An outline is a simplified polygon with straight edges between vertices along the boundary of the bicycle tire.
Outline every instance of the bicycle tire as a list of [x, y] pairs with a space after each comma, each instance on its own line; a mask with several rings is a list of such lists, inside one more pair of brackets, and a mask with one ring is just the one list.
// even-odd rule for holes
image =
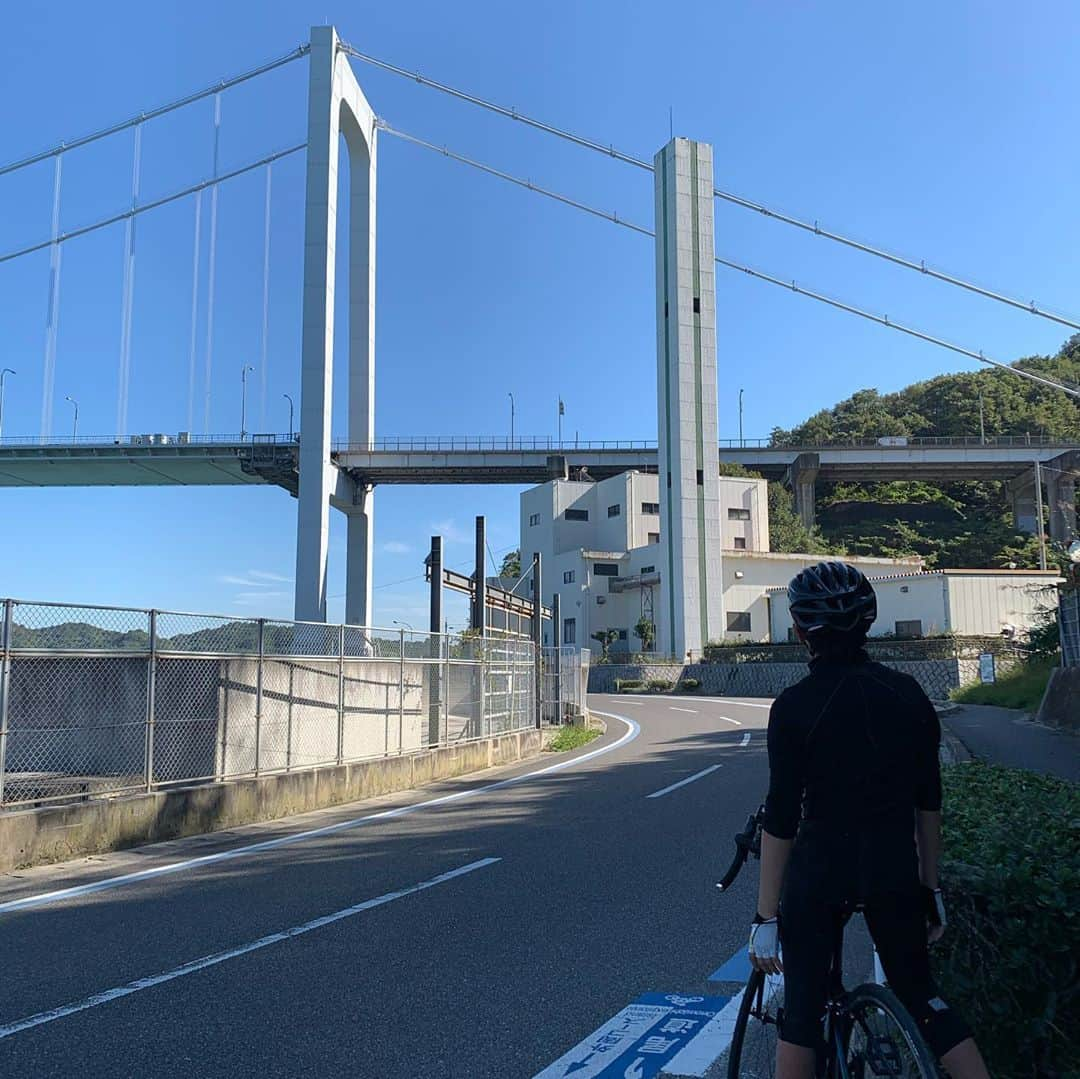
[[[868, 1079], [875, 1075], [902, 1075], [910, 1079], [940, 1079], [941, 1074], [935, 1059], [914, 1020], [892, 991], [881, 985], [867, 983], [852, 990], [845, 1002], [844, 1009], [845, 1025], [843, 1043], [846, 1066], [852, 1075], [868, 1075]], [[849, 1058], [851, 1037], [861, 1009], [870, 1008], [884, 1013], [899, 1032], [907, 1046], [914, 1068], [905, 1072], [883, 1071], [866, 1072], [853, 1067]]]
[[[727, 1079], [742, 1079], [741, 1065], [747, 1031], [756, 1002], [761, 998], [765, 990], [766, 974], [755, 970], [751, 975], [744, 990], [729, 1049]], [[775, 1066], [775, 1038], [772, 1045], [766, 1049], [767, 1056], [772, 1057], [768, 1075], [774, 1074]]]

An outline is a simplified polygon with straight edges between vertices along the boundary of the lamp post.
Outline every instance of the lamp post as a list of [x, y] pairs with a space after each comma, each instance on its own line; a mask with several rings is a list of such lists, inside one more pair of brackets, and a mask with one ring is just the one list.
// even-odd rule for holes
[[73, 405], [74, 411], [72, 433], [72, 440], [74, 443], [77, 437], [77, 433], [79, 414], [79, 404], [74, 398], [69, 395], [65, 396], [65, 400]]
[[415, 632], [413, 626], [407, 622], [394, 619], [396, 620], [392, 620], [392, 624], [398, 625], [411, 632]]
[[745, 445], [743, 434], [743, 399], [744, 389], [740, 387], [739, 394], [739, 402], [738, 406], [739, 414], [739, 438], [741, 447]]
[[558, 402], [558, 443], [561, 447], [562, 439], [562, 419], [565, 413], [565, 405], [560, 395]]
[[288, 393], [284, 393], [283, 396], [289, 403], [289, 441], [293, 441], [294, 435], [294, 403], [292, 398]]
[[16, 370], [4, 367], [0, 372], [0, 435], [2, 435], [3, 418], [4, 408], [4, 385], [5, 379], [8, 374], [17, 374]]
[[985, 445], [986, 441], [984, 403], [982, 391], [980, 387], [978, 395], [980, 427], [980, 440], [981, 444]]
[[243, 365], [241, 372], [242, 391], [241, 404], [240, 440], [244, 442], [246, 435], [246, 407], [247, 385], [247, 374], [254, 371], [254, 367], [250, 365]]
[[510, 440], [511, 448], [513, 447], [514, 439], [515, 411], [515, 406], [514, 397], [512, 392], [508, 392], [511, 407], [510, 428]]

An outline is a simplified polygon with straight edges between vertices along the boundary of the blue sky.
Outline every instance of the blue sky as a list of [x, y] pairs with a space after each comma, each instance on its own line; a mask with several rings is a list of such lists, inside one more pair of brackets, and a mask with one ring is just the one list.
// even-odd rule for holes
[[[674, 131], [714, 144], [717, 185], [1064, 311], [1080, 308], [1080, 217], [1077, 213], [1080, 11], [1073, 3], [834, 4], [626, 3], [340, 5], [297, 3], [57, 3], [7, 6], [0, 18], [0, 93], [8, 103], [0, 133], [0, 160], [9, 161], [133, 114], [287, 51], [328, 19], [358, 48], [649, 158]], [[377, 435], [507, 433], [510, 391], [515, 394], [518, 434], [553, 434], [557, 395], [566, 400], [565, 432], [587, 438], [655, 437], [653, 266], [650, 241], [482, 176], [418, 148], [385, 138], [378, 154]], [[290, 611], [296, 504], [278, 489], [4, 490], [0, 595], [287, 615]], [[868, 385], [884, 391], [970, 363], [718, 267], [721, 438], [736, 435], [738, 388], [744, 387], [746, 436], [764, 436]], [[717, 252], [849, 299], [1005, 359], [1056, 350], [1068, 332], [726, 205], [716, 205]], [[361, 65], [357, 73], [376, 112], [397, 126], [649, 225], [653, 209], [650, 177]], [[187, 427], [194, 204], [189, 200], [143, 217], [137, 231], [129, 431], [176, 431]], [[64, 245], [53, 429], [70, 430], [69, 393], [81, 402], [80, 433], [113, 433], [120, 348], [123, 226]], [[432, 531], [444, 532], [451, 564], [469, 564], [473, 514], [485, 512], [495, 553], [517, 544], [516, 488], [390, 488], [377, 491], [376, 622], [426, 620], [420, 562]], [[240, 365], [261, 362], [264, 174], [256, 172], [220, 188], [210, 395], [214, 429], [239, 429]], [[252, 377], [251, 428], [284, 431], [288, 423], [283, 393], [298, 393], [303, 166], [300, 154], [273, 167], [269, 361]], [[3, 364], [20, 372], [9, 382], [4, 434], [37, 435], [40, 425], [48, 253], [0, 265]], [[227, 170], [304, 139], [306, 60], [223, 95], [220, 168]], [[140, 198], [151, 199], [210, 175], [212, 106], [205, 102], [144, 127]], [[69, 229], [124, 207], [131, 197], [131, 133], [65, 155], [60, 222]], [[0, 251], [48, 237], [53, 169], [46, 163], [0, 179]], [[203, 203], [197, 345], [200, 429], [206, 337], [209, 200]], [[330, 615], [342, 613], [342, 521], [334, 520]]]

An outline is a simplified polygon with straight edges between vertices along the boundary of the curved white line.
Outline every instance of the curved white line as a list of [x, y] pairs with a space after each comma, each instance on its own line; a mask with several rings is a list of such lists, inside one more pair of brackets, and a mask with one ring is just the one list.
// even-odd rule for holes
[[534, 771], [482, 786], [313, 829], [189, 859], [162, 865], [85, 884], [27, 896], [0, 904], [0, 915], [45, 905], [233, 859], [340, 832], [372, 822], [408, 815], [425, 809], [472, 797], [565, 769], [615, 750], [638, 736], [641, 727], [633, 720], [609, 713], [597, 712], [595, 714], [617, 719], [627, 725], [627, 731], [616, 741], [589, 752]]

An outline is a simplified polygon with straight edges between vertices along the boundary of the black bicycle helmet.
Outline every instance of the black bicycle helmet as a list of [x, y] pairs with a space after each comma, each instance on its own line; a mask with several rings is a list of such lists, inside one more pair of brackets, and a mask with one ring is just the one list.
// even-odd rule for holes
[[790, 611], [795, 624], [807, 634], [826, 629], [843, 634], [865, 633], [877, 617], [877, 599], [871, 584], [860, 570], [848, 564], [839, 562], [823, 562], [807, 568], [793, 578], [788, 587]]

